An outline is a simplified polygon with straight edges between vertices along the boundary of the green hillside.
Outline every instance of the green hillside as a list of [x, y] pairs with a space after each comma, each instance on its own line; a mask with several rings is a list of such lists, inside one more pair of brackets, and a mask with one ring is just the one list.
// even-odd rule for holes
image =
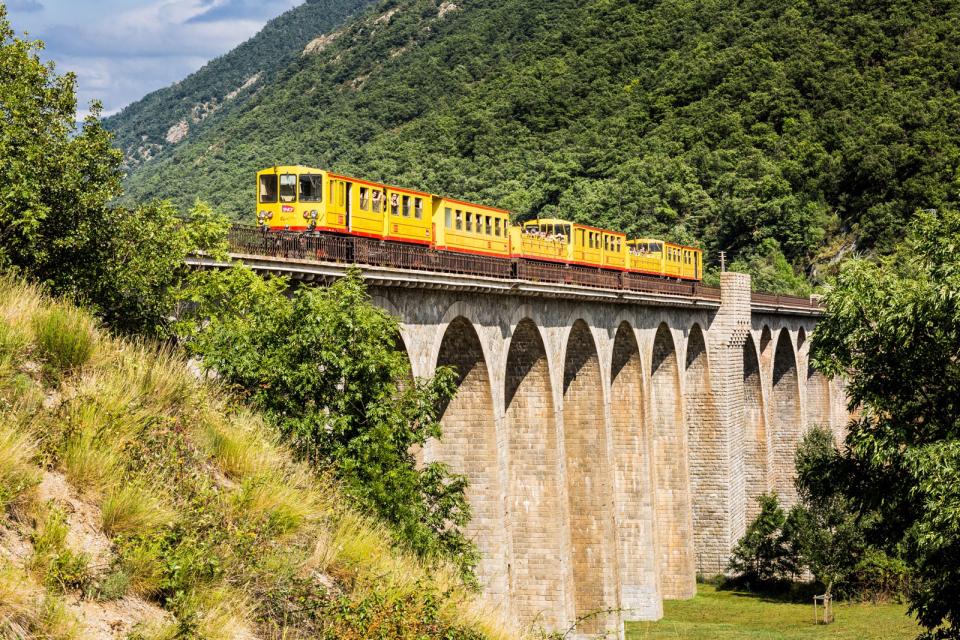
[[527, 216], [558, 215], [643, 235], [665, 234], [682, 241], [700, 241], [713, 257], [720, 248], [754, 264], [776, 263], [779, 247], [794, 266], [818, 276], [818, 268], [849, 252], [889, 247], [916, 208], [936, 208], [957, 199], [960, 129], [956, 126], [960, 73], [960, 5], [946, 0], [889, 0], [866, 4], [849, 0], [613, 2], [609, 0], [389, 0], [349, 23], [329, 46], [314, 55], [301, 56], [250, 97], [184, 143], [162, 153], [127, 178], [130, 198], [170, 197], [185, 205], [200, 196], [236, 216], [252, 219], [251, 176], [256, 169], [276, 162], [309, 164], [495, 204]]
[[0, 279], [0, 639], [170, 640], [188, 638], [199, 640], [417, 638], [458, 640], [503, 639], [520, 636], [461, 582], [456, 569], [438, 561], [427, 562], [396, 546], [382, 523], [359, 513], [337, 485], [294, 459], [261, 416], [244, 408], [218, 384], [200, 379], [180, 354], [145, 343], [119, 339], [100, 329], [88, 314], [5, 276]]
[[248, 99], [300, 54], [311, 41], [338, 28], [351, 16], [370, 4], [372, 0], [308, 0], [303, 4], [270, 21], [258, 34], [225, 55], [215, 59], [193, 74], [178, 83], [151, 93], [111, 117], [104, 119], [104, 126], [115, 134], [117, 144], [123, 149], [128, 169], [133, 169], [169, 148], [190, 138], [194, 134]]

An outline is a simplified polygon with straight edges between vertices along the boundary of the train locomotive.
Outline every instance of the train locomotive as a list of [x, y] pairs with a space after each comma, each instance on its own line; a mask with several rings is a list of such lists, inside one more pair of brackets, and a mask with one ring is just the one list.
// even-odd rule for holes
[[[510, 211], [484, 205], [342, 175], [306, 166], [288, 165], [270, 167], [257, 172], [257, 224], [263, 231], [280, 237], [299, 236], [326, 236], [374, 239], [388, 245], [428, 248], [440, 271], [447, 264], [485, 264], [482, 273], [529, 279], [556, 280], [557, 273], [594, 274], [593, 282], [621, 289], [629, 278], [657, 278], [695, 282], [702, 280], [702, 250], [651, 238], [627, 239], [626, 234], [560, 219], [535, 219], [512, 225]], [[561, 281], [579, 281], [566, 276]]]

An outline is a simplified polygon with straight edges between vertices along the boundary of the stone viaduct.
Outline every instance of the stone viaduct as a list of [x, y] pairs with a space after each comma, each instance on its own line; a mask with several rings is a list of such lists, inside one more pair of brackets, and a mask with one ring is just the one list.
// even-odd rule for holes
[[[651, 620], [662, 616], [662, 600], [693, 597], [697, 573], [708, 576], [724, 571], [730, 551], [757, 510], [755, 497], [774, 489], [790, 504], [796, 499], [792, 479], [794, 449], [803, 432], [813, 424], [829, 425], [840, 439], [848, 419], [843, 387], [809, 367], [809, 338], [820, 312], [808, 305], [793, 308], [753, 301], [747, 274], [723, 273], [720, 300], [617, 292], [562, 285], [525, 285], [482, 278], [364, 267], [374, 302], [400, 319], [402, 339], [415, 376], [429, 376], [440, 366], [453, 365], [459, 373], [459, 390], [443, 411], [443, 439], [424, 448], [424, 459], [441, 460], [468, 477], [473, 517], [469, 531], [483, 554], [477, 570], [487, 596], [519, 624], [566, 632], [578, 620], [575, 636], [623, 635], [623, 620]], [[260, 271], [286, 274], [305, 280], [327, 281], [343, 273], [342, 266], [243, 256], [243, 260]], [[194, 258], [196, 265], [215, 266], [213, 261]]]

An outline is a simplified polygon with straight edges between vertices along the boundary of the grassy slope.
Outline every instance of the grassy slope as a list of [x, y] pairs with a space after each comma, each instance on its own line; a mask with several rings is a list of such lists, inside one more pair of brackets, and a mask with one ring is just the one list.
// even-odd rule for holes
[[335, 488], [293, 461], [255, 415], [233, 404], [213, 383], [199, 382], [177, 355], [110, 337], [77, 309], [42, 298], [34, 289], [0, 279], [0, 638], [49, 637], [211, 638], [271, 638], [448, 637], [453, 638], [510, 637], [505, 626], [454, 578], [455, 572], [444, 566], [428, 566], [386, 543], [390, 536], [380, 525], [350, 510]]
[[836, 622], [827, 626], [815, 626], [812, 621], [812, 604], [800, 604], [772, 601], [750, 594], [721, 591], [710, 585], [699, 585], [697, 597], [687, 601], [671, 601], [666, 603], [664, 619], [656, 623], [627, 623], [627, 640], [687, 639], [722, 640], [730, 639], [797, 640], [812, 638], [829, 638], [839, 640], [891, 640], [915, 638], [920, 630], [914, 621], [905, 615], [905, 607], [900, 605], [879, 605], [841, 604], [835, 605]]
[[[148, 154], [155, 154], [170, 146], [165, 137], [170, 127], [181, 121], [188, 123], [190, 131], [185, 141], [250, 98], [260, 87], [272, 81], [273, 75], [285, 67], [303, 51], [305, 45], [316, 37], [333, 31], [374, 0], [309, 0], [272, 20], [257, 34], [226, 54], [211, 61], [195, 73], [170, 86], [151, 93], [112, 116], [104, 119], [104, 126], [115, 134], [117, 145], [124, 151], [128, 167], [137, 167]], [[244, 89], [243, 84], [260, 73], [257, 82]], [[238, 91], [232, 98], [226, 96]]]
[[953, 175], [960, 158], [960, 136], [952, 120], [960, 101], [955, 90], [960, 54], [959, 5], [939, 0], [889, 0], [869, 6], [850, 0], [749, 1], [734, 4], [695, 0], [626, 3], [603, 0], [463, 0], [441, 18], [437, 0], [386, 0], [343, 28], [343, 35], [321, 54], [297, 59], [254, 97], [187, 143], [161, 156], [130, 176], [127, 186], [132, 199], [163, 196], [187, 205], [198, 195], [236, 216], [252, 216], [252, 172], [275, 162], [304, 163], [500, 205], [523, 216], [559, 214], [640, 235], [665, 234], [683, 241], [702, 240], [712, 256], [722, 247], [734, 257], [773, 237], [797, 267], [828, 259], [859, 237], [883, 245], [898, 239], [903, 220], [917, 207], [938, 207], [957, 198]]

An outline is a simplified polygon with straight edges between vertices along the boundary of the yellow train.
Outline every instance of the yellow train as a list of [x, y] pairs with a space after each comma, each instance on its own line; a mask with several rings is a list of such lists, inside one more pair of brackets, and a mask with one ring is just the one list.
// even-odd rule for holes
[[400, 243], [426, 246], [436, 251], [487, 257], [502, 260], [521, 260], [547, 264], [566, 265], [692, 281], [702, 280], [702, 250], [655, 239], [627, 239], [625, 234], [559, 219], [535, 219], [513, 226], [510, 212], [488, 206], [350, 177], [310, 167], [292, 166], [272, 166], [257, 172], [257, 225], [273, 232], [309, 232], [364, 237]]

